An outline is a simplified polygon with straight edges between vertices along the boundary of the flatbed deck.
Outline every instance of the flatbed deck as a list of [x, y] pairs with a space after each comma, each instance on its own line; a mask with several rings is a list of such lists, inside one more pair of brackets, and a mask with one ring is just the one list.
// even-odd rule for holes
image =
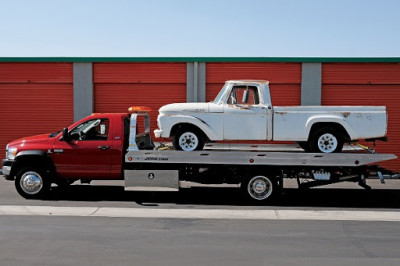
[[187, 152], [172, 150], [170, 143], [156, 143], [156, 149], [128, 151], [125, 156], [124, 177], [126, 190], [155, 191], [176, 191], [187, 182], [194, 182], [200, 184], [240, 184], [241, 188], [251, 200], [265, 200], [278, 190], [282, 191], [284, 186], [284, 179], [297, 179], [299, 188], [307, 188], [342, 182], [356, 182], [364, 188], [371, 189], [366, 183], [367, 178], [380, 178], [383, 183], [385, 178], [396, 178], [400, 176], [379, 167], [377, 163], [398, 158], [393, 154], [383, 154], [375, 153], [353, 146], [347, 145], [343, 153], [307, 153], [295, 144], [249, 144], [215, 143], [206, 145], [204, 150]]
[[[260, 145], [246, 144], [215, 144], [202, 151], [195, 151], [189, 152], [170, 150], [148, 150], [130, 151], [125, 156], [125, 163], [146, 163], [169, 164], [187, 164], [228, 165], [253, 165], [276, 166], [309, 166], [344, 167], [356, 167], [380, 162], [397, 158], [394, 154], [388, 154], [370, 153], [363, 150], [347, 147], [346, 152], [325, 154], [321, 153], [306, 153], [295, 145], [265, 144]], [[163, 144], [163, 146], [168, 146], [168, 144]]]

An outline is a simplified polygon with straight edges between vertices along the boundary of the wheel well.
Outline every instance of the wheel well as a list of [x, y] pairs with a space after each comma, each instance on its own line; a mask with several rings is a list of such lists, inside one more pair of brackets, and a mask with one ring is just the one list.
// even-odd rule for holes
[[321, 128], [328, 127], [332, 128], [338, 131], [343, 137], [345, 141], [350, 141], [350, 137], [348, 133], [343, 126], [337, 123], [315, 123], [317, 124], [313, 124], [310, 131], [309, 138], [313, 135], [315, 131]]
[[17, 159], [13, 164], [12, 169], [12, 173], [9, 175], [16, 176], [21, 169], [29, 167], [36, 168], [43, 168], [46, 172], [50, 173], [50, 176], [54, 177], [54, 175], [55, 171], [54, 166], [50, 158], [45, 157], [37, 155], [25, 155], [27, 156], [23, 156], [17, 157]]
[[170, 136], [174, 136], [178, 130], [183, 129], [192, 129], [196, 131], [201, 133], [206, 139], [208, 139], [207, 135], [198, 127], [195, 125], [188, 123], [181, 123], [174, 125], [171, 130]]

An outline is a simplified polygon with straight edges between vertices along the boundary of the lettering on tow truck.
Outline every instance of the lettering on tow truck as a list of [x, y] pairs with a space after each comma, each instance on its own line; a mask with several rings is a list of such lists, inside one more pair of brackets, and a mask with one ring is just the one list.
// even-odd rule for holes
[[147, 157], [146, 156], [145, 161], [168, 161], [168, 158], [162, 157]]

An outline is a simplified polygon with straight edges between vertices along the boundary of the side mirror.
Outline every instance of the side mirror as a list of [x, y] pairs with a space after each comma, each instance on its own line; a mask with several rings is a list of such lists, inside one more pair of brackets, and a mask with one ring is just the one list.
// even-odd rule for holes
[[70, 141], [70, 137], [68, 133], [68, 128], [63, 128], [62, 132], [63, 138], [64, 141], [68, 142]]

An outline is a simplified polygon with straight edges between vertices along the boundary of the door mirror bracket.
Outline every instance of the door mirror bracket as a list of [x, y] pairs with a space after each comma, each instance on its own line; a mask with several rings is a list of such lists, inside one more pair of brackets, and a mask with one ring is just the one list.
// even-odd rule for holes
[[62, 133], [63, 139], [64, 141], [69, 142], [71, 140], [69, 135], [68, 132], [68, 128], [63, 128], [62, 132], [63, 134]]

